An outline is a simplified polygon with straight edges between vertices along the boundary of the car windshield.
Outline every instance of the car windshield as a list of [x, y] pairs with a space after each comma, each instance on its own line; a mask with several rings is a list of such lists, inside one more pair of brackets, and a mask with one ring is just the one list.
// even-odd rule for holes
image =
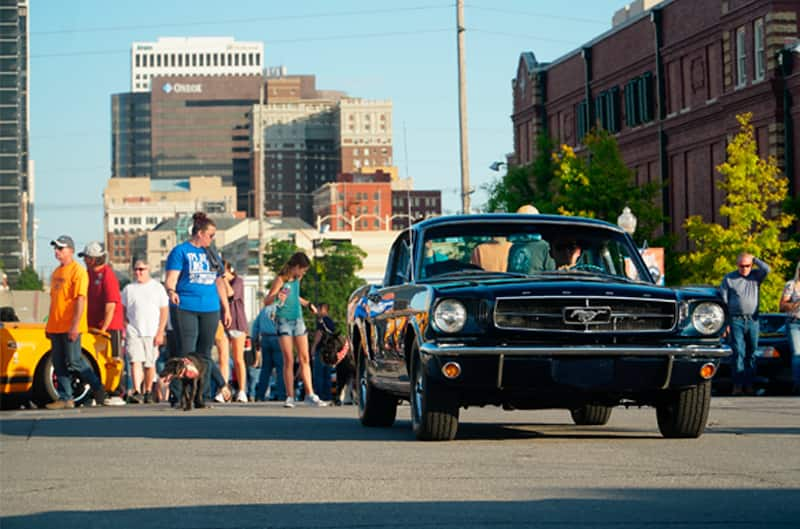
[[614, 277], [637, 281], [653, 282], [638, 252], [623, 233], [597, 225], [557, 222], [539, 222], [475, 223], [454, 223], [432, 227], [424, 232], [418, 275], [420, 279], [466, 275], [493, 274], [531, 276], [556, 274], [582, 276]]

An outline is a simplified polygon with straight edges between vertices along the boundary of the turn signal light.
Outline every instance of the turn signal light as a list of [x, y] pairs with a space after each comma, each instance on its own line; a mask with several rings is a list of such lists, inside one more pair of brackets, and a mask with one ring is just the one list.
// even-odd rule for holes
[[756, 355], [762, 358], [780, 358], [780, 354], [778, 350], [774, 347], [770, 346], [766, 346], [758, 349]]
[[716, 366], [712, 363], [706, 363], [701, 367], [700, 371], [700, 375], [702, 378], [707, 380], [712, 378], [716, 371]]
[[461, 373], [461, 368], [459, 364], [455, 362], [448, 362], [442, 366], [442, 372], [445, 377], [449, 379], [454, 379], [458, 377]]

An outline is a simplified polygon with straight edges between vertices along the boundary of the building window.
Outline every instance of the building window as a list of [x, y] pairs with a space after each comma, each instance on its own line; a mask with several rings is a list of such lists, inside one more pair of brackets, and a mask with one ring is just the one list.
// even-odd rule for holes
[[736, 30], [736, 87], [741, 87], [745, 85], [747, 81], [746, 68], [746, 38], [745, 27], [743, 26]]
[[754, 80], [763, 80], [765, 77], [765, 58], [764, 35], [764, 19], [757, 19], [754, 23]]
[[652, 74], [646, 71], [643, 75], [633, 79], [626, 83], [624, 90], [625, 106], [625, 117], [626, 125], [631, 127], [654, 120], [653, 111], [654, 106], [652, 82]]
[[615, 87], [600, 93], [595, 99], [595, 108], [596, 118], [602, 128], [612, 133], [619, 132], [619, 87]]
[[586, 99], [582, 99], [575, 108], [576, 118], [576, 124], [577, 140], [581, 142], [583, 138], [588, 132], [590, 127], [589, 108]]

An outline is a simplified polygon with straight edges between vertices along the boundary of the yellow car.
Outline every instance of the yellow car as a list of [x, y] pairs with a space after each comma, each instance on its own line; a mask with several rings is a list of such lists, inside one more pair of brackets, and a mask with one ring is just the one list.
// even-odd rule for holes
[[[50, 353], [51, 343], [45, 334], [45, 323], [33, 323], [4, 322], [0, 324], [0, 397], [4, 407], [16, 405], [22, 398], [29, 398], [40, 407], [57, 399], [57, 385]], [[88, 333], [81, 333], [82, 354], [97, 375], [108, 392], [115, 390], [119, 386], [123, 369], [123, 359], [112, 356], [110, 336], [98, 329], [90, 329]], [[75, 372], [72, 377], [73, 397], [77, 406], [92, 399], [91, 388]]]

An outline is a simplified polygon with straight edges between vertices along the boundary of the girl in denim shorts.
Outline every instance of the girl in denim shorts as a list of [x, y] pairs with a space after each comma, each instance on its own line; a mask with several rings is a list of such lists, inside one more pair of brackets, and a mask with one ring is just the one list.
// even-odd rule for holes
[[316, 307], [307, 300], [300, 296], [300, 281], [310, 267], [310, 261], [304, 252], [297, 252], [289, 259], [276, 276], [264, 301], [265, 306], [277, 301], [278, 307], [276, 312], [278, 337], [283, 357], [283, 373], [287, 396], [284, 407], [291, 408], [295, 406], [292, 388], [294, 388], [294, 368], [293, 349], [296, 348], [299, 364], [300, 376], [306, 390], [305, 403], [311, 406], [327, 406], [314, 392], [311, 375], [307, 332], [302, 315], [302, 307], [307, 307], [316, 314]]

